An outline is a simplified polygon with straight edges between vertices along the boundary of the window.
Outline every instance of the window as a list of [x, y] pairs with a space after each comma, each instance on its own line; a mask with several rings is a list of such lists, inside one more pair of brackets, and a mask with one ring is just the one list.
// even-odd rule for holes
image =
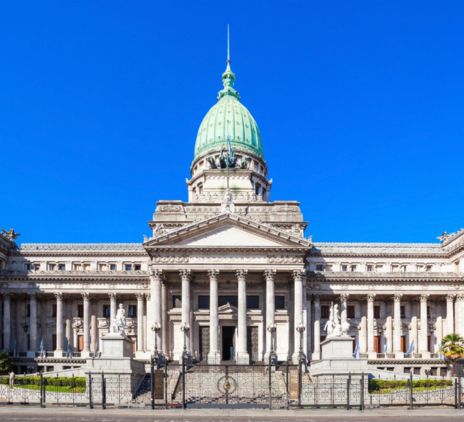
[[425, 271], [427, 272], [431, 272], [433, 267], [432, 265], [426, 265]]
[[66, 268], [64, 263], [59, 263], [58, 266], [58, 270], [61, 271], [65, 271]]
[[102, 317], [106, 318], [110, 318], [111, 314], [111, 310], [110, 305], [106, 304], [104, 304], [102, 310]]
[[110, 271], [116, 271], [117, 267], [116, 264], [110, 264]]
[[400, 318], [404, 319], [405, 317], [406, 319], [405, 312], [405, 307], [406, 306], [402, 305], [400, 307]]
[[348, 265], [346, 264], [342, 264], [341, 267], [341, 271], [343, 272], [347, 272], [348, 270]]
[[132, 271], [132, 264], [124, 264], [124, 271]]
[[99, 271], [107, 271], [108, 267], [106, 263], [99, 263], [98, 267]]
[[209, 309], [210, 303], [210, 297], [205, 295], [200, 295], [202, 296], [198, 296], [198, 309]]
[[379, 264], [375, 266], [376, 272], [381, 272], [383, 269], [383, 265], [381, 264]]
[[259, 309], [259, 296], [255, 295], [249, 295], [251, 296], [247, 296], [246, 300], [247, 304], [247, 309]]
[[83, 270], [85, 271], [89, 271], [90, 269], [90, 264], [88, 263], [84, 263], [83, 266]]
[[83, 304], [78, 304], [77, 313], [79, 318], [83, 318]]
[[348, 305], [347, 308], [347, 317], [350, 318], [355, 318], [355, 306], [353, 305]]
[[353, 272], [355, 272], [357, 270], [357, 266], [356, 264], [352, 264], [350, 267], [350, 271]]
[[427, 305], [427, 319], [431, 319], [431, 316], [430, 307], [431, 306]]
[[218, 302], [219, 306], [222, 306], [227, 304], [228, 303], [232, 306], [237, 307], [238, 305], [238, 297], [235, 295], [220, 295], [218, 298]]
[[325, 270], [326, 272], [330, 272], [334, 269], [333, 268], [332, 264], [326, 264], [325, 267], [324, 271]]
[[25, 265], [25, 269], [28, 271], [30, 271], [32, 267], [30, 263], [26, 263]]
[[141, 269], [141, 264], [134, 264], [134, 270], [136, 271], [140, 271]]
[[367, 264], [366, 268], [367, 272], [373, 272], [374, 270], [374, 265], [372, 264]]
[[56, 317], [57, 313], [57, 306], [56, 304], [52, 304], [52, 315], [50, 316], [55, 317]]
[[56, 267], [56, 264], [54, 263], [48, 263], [48, 270], [51, 271], [55, 271]]
[[380, 306], [376, 305], [374, 307], [374, 318], [380, 318]]
[[131, 318], [136, 318], [137, 316], [137, 306], [133, 304], [130, 304], [128, 307], [128, 316]]
[[324, 265], [322, 264], [317, 264], [316, 267], [316, 271], [320, 271], [320, 272], [324, 271]]
[[82, 265], [79, 263], [73, 263], [73, 270], [76, 271], [81, 271], [82, 269]]
[[35, 271], [39, 271], [40, 269], [40, 263], [35, 263], [33, 264], [33, 268]]
[[258, 195], [260, 194], [261, 186], [259, 183], [256, 183], [255, 186], [255, 194]]
[[286, 309], [285, 306], [285, 296], [279, 295], [277, 296], [275, 296], [275, 310], [282, 310]]
[[321, 318], [329, 318], [330, 310], [330, 309], [329, 305], [321, 305]]
[[180, 308], [182, 303], [180, 295], [173, 295], [172, 298], [172, 307], [175, 308]]

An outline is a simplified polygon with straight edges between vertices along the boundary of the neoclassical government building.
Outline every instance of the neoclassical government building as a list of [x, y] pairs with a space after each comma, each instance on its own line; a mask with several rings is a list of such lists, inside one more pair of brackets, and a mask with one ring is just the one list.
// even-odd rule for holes
[[305, 236], [306, 223], [297, 200], [270, 200], [272, 181], [268, 176], [262, 140], [257, 124], [234, 87], [235, 77], [228, 61], [216, 104], [208, 111], [199, 127], [187, 185], [188, 201], [159, 200], [149, 224], [153, 234], [142, 243], [25, 243], [17, 245], [12, 231], [0, 235], [1, 348], [12, 353], [17, 371], [66, 369], [78, 367], [99, 353], [101, 336], [108, 332], [118, 305], [122, 303], [127, 313], [126, 335], [133, 341], [134, 358], [147, 361], [156, 347], [172, 360], [178, 360], [185, 348], [198, 360], [213, 363], [232, 361], [243, 363], [264, 361], [275, 350], [279, 360], [296, 360], [301, 348], [311, 362], [320, 359], [320, 344], [325, 338], [324, 328], [332, 301], [340, 304], [342, 320], [349, 322], [353, 345], [372, 367], [415, 373], [430, 369], [432, 374], [444, 374], [446, 369], [439, 353], [439, 344], [443, 336], [454, 331], [464, 335], [464, 230], [442, 235], [437, 243], [318, 243]]

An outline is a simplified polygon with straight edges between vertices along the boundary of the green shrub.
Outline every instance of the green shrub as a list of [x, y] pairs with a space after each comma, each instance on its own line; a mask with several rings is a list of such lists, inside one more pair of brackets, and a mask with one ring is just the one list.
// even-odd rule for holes
[[[386, 390], [406, 388], [409, 386], [409, 380], [391, 380], [373, 379], [369, 379], [369, 392], [379, 391]], [[413, 388], [425, 388], [430, 387], [432, 388], [453, 386], [452, 380], [448, 379], [421, 379], [419, 380], [412, 380]]]
[[[64, 387], [86, 387], [86, 377], [44, 377], [44, 381], [45, 385]], [[14, 384], [19, 386], [24, 385], [33, 385], [40, 386], [40, 376], [16, 376], [15, 379]], [[0, 384], [9, 384], [9, 380], [8, 377], [0, 377]]]

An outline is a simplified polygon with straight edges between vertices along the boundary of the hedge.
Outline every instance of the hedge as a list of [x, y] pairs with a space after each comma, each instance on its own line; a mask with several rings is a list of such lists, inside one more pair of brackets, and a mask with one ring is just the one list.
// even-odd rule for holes
[[[86, 377], [43, 377], [45, 385], [57, 386], [70, 387], [86, 387]], [[14, 382], [15, 385], [40, 385], [40, 376], [16, 376]], [[0, 384], [9, 384], [9, 377], [0, 377]]]
[[[378, 391], [386, 389], [407, 388], [409, 384], [409, 380], [391, 380], [373, 379], [369, 379], [369, 391]], [[449, 379], [422, 379], [418, 380], [412, 380], [413, 388], [434, 387], [448, 387], [453, 385], [453, 381]]]

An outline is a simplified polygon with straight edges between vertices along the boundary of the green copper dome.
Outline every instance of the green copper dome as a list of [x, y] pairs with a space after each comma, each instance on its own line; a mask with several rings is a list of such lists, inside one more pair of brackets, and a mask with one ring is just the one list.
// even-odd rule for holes
[[248, 110], [239, 100], [239, 95], [234, 86], [235, 76], [231, 69], [229, 61], [226, 69], [222, 76], [224, 88], [218, 93], [218, 102], [207, 112], [200, 125], [196, 139], [194, 160], [208, 152], [219, 151], [224, 148], [227, 149], [227, 139], [230, 139], [233, 150], [247, 152], [263, 159], [263, 148], [260, 133], [256, 121]]

